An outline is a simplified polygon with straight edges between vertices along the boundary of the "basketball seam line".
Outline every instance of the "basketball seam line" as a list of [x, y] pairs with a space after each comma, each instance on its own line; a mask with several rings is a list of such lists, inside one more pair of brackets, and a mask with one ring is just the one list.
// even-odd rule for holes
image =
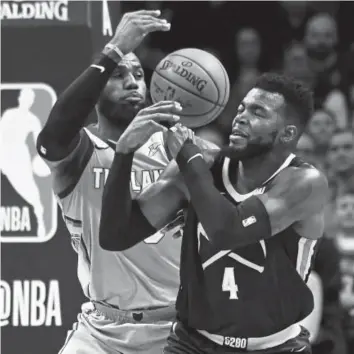
[[[180, 54], [171, 54], [171, 56], [179, 56], [188, 60], [192, 62], [204, 71], [209, 77], [214, 84], [216, 88], [218, 96], [217, 101], [218, 103], [220, 98], [220, 93], [219, 88], [216, 82], [213, 78], [210, 72], [203, 67], [202, 67], [200, 63], [197, 62], [190, 58]], [[219, 106], [223, 106], [221, 104], [217, 103]]]
[[[155, 71], [156, 74], [163, 78], [168, 82], [182, 89], [196, 97], [197, 97], [210, 103], [217, 106], [222, 107], [222, 105], [218, 103], [216, 103], [205, 97], [201, 97], [197, 95], [197, 94], [182, 86], [174, 82], [170, 81], [170, 79], [162, 75], [157, 71]], [[208, 112], [210, 112], [209, 110]], [[204, 114], [206, 114], [205, 112]]]

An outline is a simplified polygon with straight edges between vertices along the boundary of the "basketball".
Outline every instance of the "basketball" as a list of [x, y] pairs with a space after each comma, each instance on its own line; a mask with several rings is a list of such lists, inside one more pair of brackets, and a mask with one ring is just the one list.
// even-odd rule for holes
[[190, 128], [195, 128], [203, 126], [211, 122], [217, 118], [223, 110], [229, 99], [230, 85], [228, 76], [225, 69], [219, 60], [213, 55], [203, 50], [192, 48], [187, 48], [176, 51], [170, 54], [160, 61], [153, 73], [150, 86], [151, 97], [154, 103], [164, 100], [170, 100], [177, 101], [182, 105], [183, 109], [179, 114], [181, 118], [181, 123]]

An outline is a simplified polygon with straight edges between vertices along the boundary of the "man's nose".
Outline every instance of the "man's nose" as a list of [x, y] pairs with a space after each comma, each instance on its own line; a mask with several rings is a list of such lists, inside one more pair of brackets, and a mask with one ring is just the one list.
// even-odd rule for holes
[[124, 88], [128, 90], [131, 90], [139, 88], [136, 80], [134, 76], [135, 75], [130, 74], [128, 75], [127, 75], [124, 81]]

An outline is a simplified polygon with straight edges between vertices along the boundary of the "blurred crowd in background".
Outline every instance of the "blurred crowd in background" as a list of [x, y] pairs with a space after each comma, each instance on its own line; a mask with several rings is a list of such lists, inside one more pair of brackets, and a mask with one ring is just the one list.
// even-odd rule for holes
[[260, 73], [267, 71], [274, 71], [290, 75], [305, 83], [314, 90], [315, 111], [298, 145], [298, 155], [327, 174], [331, 193], [328, 199], [325, 236], [320, 247], [314, 270], [322, 279], [324, 300], [321, 330], [314, 342], [314, 353], [327, 354], [354, 353], [354, 26], [353, 21], [354, 3], [337, 1], [319, 2], [315, 1], [241, 2], [214, 1], [192, 2], [148, 1], [150, 2], [122, 2], [122, 12], [146, 8], [161, 9], [162, 16], [172, 23], [171, 32], [152, 34], [143, 44], [137, 52], [146, 70], [148, 79], [159, 61], [166, 55], [175, 50], [188, 47], [195, 47], [209, 51], [221, 60], [229, 75], [231, 87], [230, 100], [225, 110], [216, 122], [199, 130], [198, 134], [219, 144], [226, 142], [230, 125], [240, 101], [254, 83]]

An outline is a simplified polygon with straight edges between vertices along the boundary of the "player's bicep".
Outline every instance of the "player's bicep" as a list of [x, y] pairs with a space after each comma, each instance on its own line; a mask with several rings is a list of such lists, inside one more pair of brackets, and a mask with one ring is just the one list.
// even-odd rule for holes
[[302, 221], [307, 219], [313, 215], [319, 214], [325, 205], [327, 200], [328, 187], [326, 178], [320, 172], [315, 169], [290, 169], [283, 173], [266, 194], [258, 196], [263, 203], [269, 216], [273, 236], [277, 234], [298, 221]]
[[52, 172], [53, 184], [53, 190], [60, 198], [64, 198], [66, 196], [72, 191], [79, 181], [83, 172], [85, 169], [94, 151], [94, 144], [83, 129], [78, 137], [78, 141], [72, 151], [63, 158], [59, 160], [54, 161], [46, 159], [44, 152], [40, 153], [48, 165]]

